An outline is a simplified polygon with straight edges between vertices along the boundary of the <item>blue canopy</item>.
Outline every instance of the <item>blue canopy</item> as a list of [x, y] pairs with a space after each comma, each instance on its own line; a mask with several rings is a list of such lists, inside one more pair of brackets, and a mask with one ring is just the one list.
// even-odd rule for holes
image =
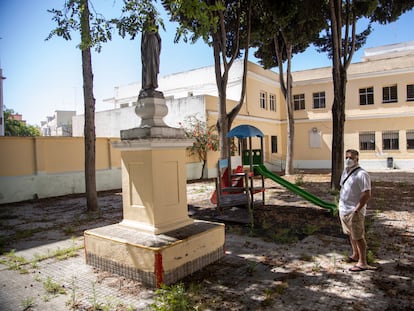
[[257, 128], [253, 126], [249, 125], [239, 125], [231, 130], [227, 135], [228, 138], [236, 137], [240, 139], [246, 138], [249, 137], [264, 137], [264, 134]]

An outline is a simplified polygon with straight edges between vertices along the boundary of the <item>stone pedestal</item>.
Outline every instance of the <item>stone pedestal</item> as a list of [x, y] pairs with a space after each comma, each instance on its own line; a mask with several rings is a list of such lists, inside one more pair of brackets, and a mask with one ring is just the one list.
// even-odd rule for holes
[[187, 139], [159, 139], [153, 138], [118, 142], [113, 144], [114, 147], [121, 150], [122, 168], [123, 214], [123, 220], [120, 224], [153, 234], [159, 234], [191, 224], [193, 220], [188, 217], [186, 192], [185, 147], [193, 143]]
[[188, 216], [186, 189], [186, 148], [192, 144], [191, 140], [185, 138], [183, 130], [167, 127], [158, 116], [166, 113], [163, 106], [164, 99], [159, 97], [148, 99], [139, 99], [145, 103], [150, 103], [148, 107], [142, 106], [139, 114], [143, 121], [139, 128], [121, 131], [121, 141], [112, 145], [121, 151], [122, 168], [123, 220], [118, 224], [93, 229], [85, 231], [85, 251], [87, 264], [140, 281], [151, 286], [159, 286], [163, 284], [171, 284], [213, 262], [224, 256], [224, 225], [203, 221], [195, 221]]

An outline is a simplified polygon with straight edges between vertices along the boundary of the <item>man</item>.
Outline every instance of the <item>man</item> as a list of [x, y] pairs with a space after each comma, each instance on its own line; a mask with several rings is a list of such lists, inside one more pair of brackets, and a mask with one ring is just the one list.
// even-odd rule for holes
[[341, 187], [339, 203], [339, 209], [340, 219], [344, 233], [348, 235], [352, 248], [352, 253], [348, 260], [357, 264], [348, 270], [352, 272], [358, 272], [370, 269], [376, 269], [367, 264], [367, 246], [365, 238], [365, 223], [366, 205], [371, 196], [371, 182], [369, 174], [359, 166], [359, 154], [357, 150], [350, 149], [346, 151], [345, 164], [345, 168], [342, 174], [340, 183]]

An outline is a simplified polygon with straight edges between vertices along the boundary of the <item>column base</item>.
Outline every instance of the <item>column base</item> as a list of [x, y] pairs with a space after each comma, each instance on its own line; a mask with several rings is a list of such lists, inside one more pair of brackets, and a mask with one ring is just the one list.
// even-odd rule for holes
[[149, 286], [158, 287], [162, 284], [169, 285], [220, 259], [224, 256], [225, 228], [223, 224], [196, 220], [192, 224], [169, 232], [158, 235], [140, 231], [134, 228], [118, 224], [88, 230], [84, 232], [86, 263], [95, 267], [133, 279], [140, 281]]

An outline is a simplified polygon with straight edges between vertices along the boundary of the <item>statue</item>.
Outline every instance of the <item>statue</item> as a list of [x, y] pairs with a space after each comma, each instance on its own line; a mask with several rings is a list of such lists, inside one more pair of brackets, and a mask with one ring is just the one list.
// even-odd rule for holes
[[142, 34], [141, 47], [142, 75], [142, 88], [139, 97], [143, 97], [154, 96], [158, 97], [163, 94], [160, 92], [156, 92], [155, 89], [158, 88], [158, 82], [157, 78], [159, 71], [160, 60], [161, 42], [161, 38], [158, 32], [157, 25], [156, 27], [155, 22], [154, 15], [150, 14], [146, 22], [146, 26]]

